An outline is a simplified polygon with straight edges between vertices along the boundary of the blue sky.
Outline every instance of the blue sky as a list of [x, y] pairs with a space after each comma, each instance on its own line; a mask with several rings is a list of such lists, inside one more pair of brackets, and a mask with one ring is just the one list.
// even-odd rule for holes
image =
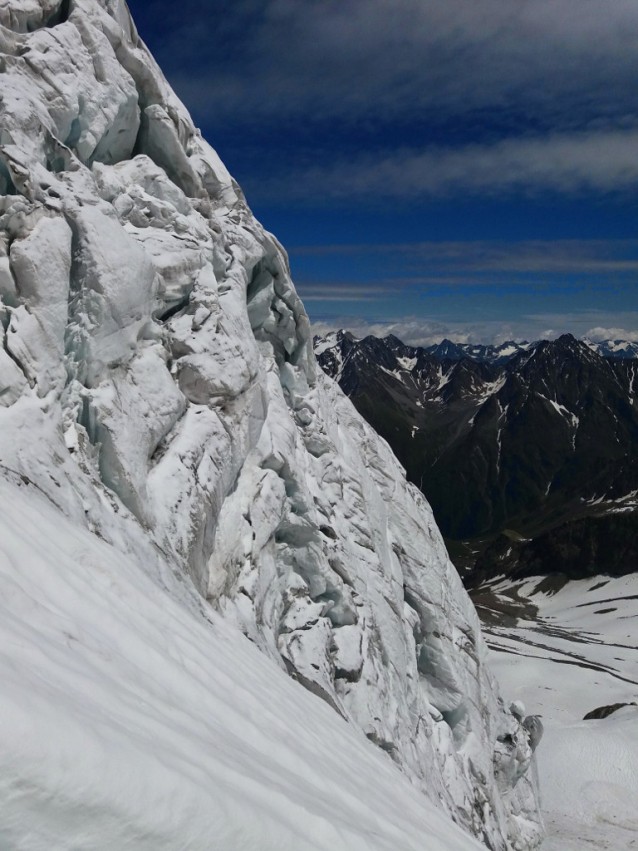
[[485, 342], [552, 336], [567, 331], [596, 338], [623, 336], [638, 340], [638, 4], [633, 0], [180, 0], [129, 0], [138, 29], [203, 132], [240, 183], [255, 214], [288, 248], [294, 280], [318, 331], [345, 326], [358, 332], [393, 333], [411, 343], [429, 343], [444, 337]]

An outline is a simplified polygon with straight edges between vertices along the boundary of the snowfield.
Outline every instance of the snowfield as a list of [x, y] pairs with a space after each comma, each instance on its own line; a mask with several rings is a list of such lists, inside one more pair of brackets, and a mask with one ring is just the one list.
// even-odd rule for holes
[[638, 847], [638, 706], [626, 706], [605, 718], [584, 720], [585, 715], [599, 708], [620, 703], [638, 703], [638, 642], [635, 631], [638, 618], [638, 576], [632, 575], [620, 578], [599, 577], [569, 582], [559, 590], [541, 590], [549, 586], [539, 578], [514, 583], [503, 580], [494, 584], [492, 606], [508, 612], [510, 619], [506, 624], [492, 611], [492, 625], [486, 628], [492, 663], [505, 693], [524, 702], [528, 712], [541, 714], [546, 732], [537, 753], [542, 805], [548, 837], [543, 844], [543, 851], [582, 851], [587, 848], [631, 851]]
[[0, 731], [0, 848], [27, 851], [206, 849], [210, 851], [393, 851], [397, 849], [470, 851], [481, 847], [428, 801], [380, 750], [324, 703], [292, 681], [240, 633], [192, 597], [189, 604], [170, 586], [159, 588], [140, 565], [65, 518], [30, 486], [3, 483], [0, 488], [3, 509], [0, 519]]
[[608, 849], [612, 851], [633, 851], [638, 845], [638, 707], [627, 707], [602, 720], [591, 720], [560, 727], [550, 727], [543, 752], [539, 754], [539, 770], [543, 790], [542, 795], [549, 835], [542, 847], [544, 851], [581, 851], [585, 848]]

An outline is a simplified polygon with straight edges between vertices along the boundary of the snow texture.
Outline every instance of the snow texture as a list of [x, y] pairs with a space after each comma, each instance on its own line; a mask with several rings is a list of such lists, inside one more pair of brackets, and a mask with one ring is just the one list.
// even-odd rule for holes
[[533, 849], [541, 839], [528, 732], [500, 700], [488, 666], [476, 614], [448, 557], [428, 505], [391, 453], [315, 363], [308, 317], [290, 280], [287, 258], [279, 243], [254, 220], [239, 189], [171, 90], [137, 34], [123, 0], [1, 0], [0, 14], [3, 79], [0, 125], [0, 468], [5, 509], [0, 543], [6, 611], [2, 649], [4, 680], [0, 821], [4, 849], [156, 849], [413, 848], [471, 848], [441, 811], [496, 851]]
[[[493, 585], [493, 592], [501, 603], [514, 600], [527, 615], [505, 624], [489, 626], [487, 639], [493, 651], [492, 661], [502, 685], [531, 711], [542, 714], [545, 732], [537, 753], [544, 818], [548, 835], [542, 846], [543, 851], [579, 851], [590, 848], [612, 851], [632, 851], [638, 844], [638, 695], [638, 649], [634, 625], [638, 612], [638, 577], [634, 574], [618, 578], [600, 576], [569, 582], [557, 590], [540, 577], [518, 582], [503, 579]], [[608, 717], [585, 720], [585, 716], [597, 709], [622, 705]]]
[[0, 775], [0, 846], [4, 849], [100, 849], [104, 851], [173, 851], [178, 848], [254, 851], [389, 851], [422, 849], [424, 835], [431, 851], [470, 851], [481, 847], [430, 804], [360, 732], [299, 686], [217, 615], [175, 599], [170, 588], [161, 588], [135, 561], [67, 519], [28, 486], [0, 484], [3, 512], [0, 518], [1, 674], [2, 771]]

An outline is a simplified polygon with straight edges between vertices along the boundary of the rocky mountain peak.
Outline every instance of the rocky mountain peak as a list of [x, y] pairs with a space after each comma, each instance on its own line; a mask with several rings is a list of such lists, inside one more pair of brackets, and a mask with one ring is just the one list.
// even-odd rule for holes
[[393, 333], [384, 338], [386, 342], [386, 344], [392, 348], [403, 348], [405, 344], [397, 337]]
[[[339, 374], [331, 373], [331, 365], [319, 355], [319, 364], [337, 379], [358, 408], [394, 448], [411, 478], [425, 493], [446, 536], [455, 539], [491, 533], [509, 523], [526, 534], [535, 517], [567, 518], [604, 494], [617, 500], [634, 490], [638, 474], [638, 459], [633, 435], [638, 427], [635, 386], [638, 369], [634, 360], [605, 358], [586, 343], [568, 334], [511, 352], [504, 363], [467, 356], [452, 360], [421, 350], [418, 358], [400, 363], [390, 347], [359, 363], [345, 361]], [[461, 492], [454, 482], [456, 474], [466, 483]]]

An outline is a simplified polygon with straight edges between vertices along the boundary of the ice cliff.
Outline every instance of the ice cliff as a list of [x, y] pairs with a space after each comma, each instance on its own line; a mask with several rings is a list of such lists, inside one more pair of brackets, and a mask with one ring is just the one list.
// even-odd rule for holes
[[239, 189], [172, 91], [137, 34], [124, 0], [0, 0], [0, 477], [3, 507], [0, 564], [2, 591], [0, 826], [3, 849], [165, 849], [465, 849], [479, 846], [451, 824], [450, 818], [493, 850], [536, 848], [540, 837], [528, 733], [497, 695], [477, 621], [423, 497], [409, 484], [388, 446], [364, 422], [338, 388], [316, 368], [307, 316], [290, 279], [285, 251], [254, 219]]

